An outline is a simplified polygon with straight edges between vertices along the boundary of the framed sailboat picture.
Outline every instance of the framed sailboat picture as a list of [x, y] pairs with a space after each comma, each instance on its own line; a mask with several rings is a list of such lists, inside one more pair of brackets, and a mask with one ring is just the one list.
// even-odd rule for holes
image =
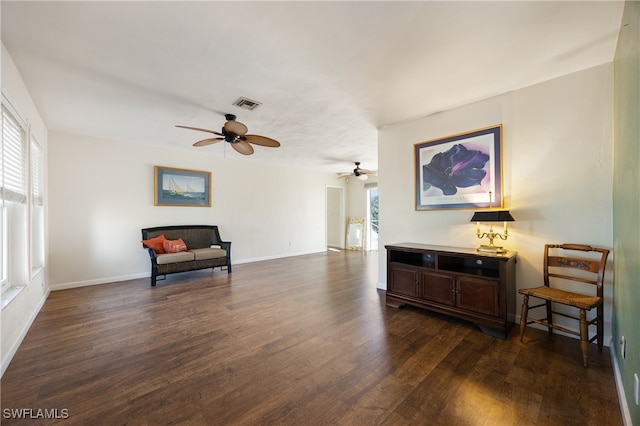
[[158, 166], [154, 166], [154, 205], [159, 206], [180, 206], [211, 207], [211, 172], [175, 168]]

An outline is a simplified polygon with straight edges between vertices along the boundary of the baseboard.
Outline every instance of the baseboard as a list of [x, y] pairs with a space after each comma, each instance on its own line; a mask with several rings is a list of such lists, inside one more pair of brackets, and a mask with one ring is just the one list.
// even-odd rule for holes
[[81, 287], [111, 283], [130, 280], [150, 277], [150, 272], [141, 273], [128, 275], [111, 277], [91, 280], [82, 281], [66, 283], [56, 284], [50, 286], [51, 291], [54, 291], [68, 289]]
[[36, 307], [31, 314], [28, 320], [23, 328], [20, 333], [18, 338], [12, 346], [8, 352], [6, 358], [2, 362], [1, 366], [0, 377], [4, 376], [4, 373], [8, 367], [18, 349], [22, 343], [31, 326], [44, 305], [49, 295], [50, 291], [46, 291]]
[[611, 360], [614, 372], [614, 378], [616, 385], [617, 392], [622, 416], [623, 420], [625, 426], [633, 426], [629, 407], [628, 402], [623, 384], [620, 370], [616, 354], [616, 346], [612, 339], [609, 347], [610, 351]]

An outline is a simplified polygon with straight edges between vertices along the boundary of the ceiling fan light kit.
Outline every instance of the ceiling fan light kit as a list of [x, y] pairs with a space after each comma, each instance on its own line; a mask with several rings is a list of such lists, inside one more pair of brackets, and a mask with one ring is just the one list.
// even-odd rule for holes
[[216, 143], [223, 140], [231, 144], [234, 149], [241, 154], [246, 155], [251, 155], [255, 152], [252, 144], [262, 146], [276, 148], [280, 146], [279, 142], [273, 139], [264, 136], [247, 134], [248, 130], [247, 126], [240, 122], [236, 121], [236, 116], [233, 114], [225, 114], [226, 121], [220, 132], [208, 129], [188, 126], [176, 125], [176, 127], [211, 133], [220, 137], [208, 138], [196, 142], [192, 146], [200, 147]]

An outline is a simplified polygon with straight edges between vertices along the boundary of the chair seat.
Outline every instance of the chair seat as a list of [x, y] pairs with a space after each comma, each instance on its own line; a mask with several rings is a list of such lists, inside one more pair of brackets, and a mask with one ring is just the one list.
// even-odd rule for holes
[[544, 286], [534, 288], [520, 289], [519, 293], [547, 300], [554, 302], [576, 307], [576, 308], [589, 310], [601, 304], [603, 300], [599, 297], [595, 296], [589, 296], [577, 293], [570, 292]]

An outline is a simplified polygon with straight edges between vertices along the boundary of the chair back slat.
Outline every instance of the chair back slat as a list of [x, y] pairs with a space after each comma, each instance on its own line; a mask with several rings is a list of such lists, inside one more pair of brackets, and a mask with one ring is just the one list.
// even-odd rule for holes
[[590, 272], [597, 273], [599, 270], [600, 262], [582, 258], [569, 257], [553, 256], [548, 256], [548, 267], [558, 267], [578, 269]]

